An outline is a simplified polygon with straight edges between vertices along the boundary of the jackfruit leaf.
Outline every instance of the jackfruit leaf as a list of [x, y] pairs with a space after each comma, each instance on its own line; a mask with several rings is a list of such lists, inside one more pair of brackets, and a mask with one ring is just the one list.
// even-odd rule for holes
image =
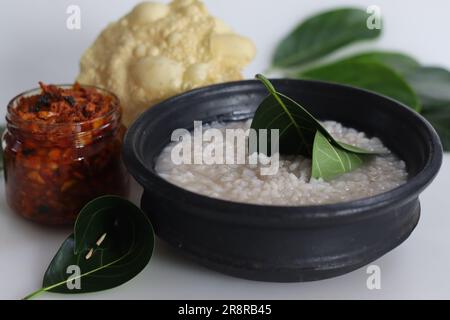
[[320, 13], [308, 18], [300, 24], [279, 43], [275, 51], [272, 63], [274, 67], [283, 68], [299, 66], [327, 55], [338, 49], [355, 42], [366, 40], [374, 39], [380, 36], [382, 30], [377, 28], [369, 29], [367, 23], [369, 15], [366, 11], [355, 8], [341, 8]]
[[373, 62], [383, 64], [389, 67], [397, 72], [402, 75], [406, 75], [420, 67], [419, 62], [412, 57], [408, 55], [399, 52], [383, 51], [369, 51], [350, 56], [343, 61], [366, 62]]
[[450, 72], [444, 68], [438, 67], [421, 67], [414, 70], [407, 75], [407, 78], [411, 85], [417, 93], [423, 105], [422, 114], [432, 125], [436, 130], [439, 135], [444, 151], [450, 151]]
[[421, 105], [419, 98], [403, 76], [386, 65], [377, 62], [361, 61], [355, 61], [347, 58], [343, 60], [326, 65], [307, 70], [298, 74], [297, 78], [320, 80], [349, 85], [365, 89], [379, 93], [397, 100], [405, 104], [416, 111], [420, 111]]
[[[271, 82], [262, 75], [259, 74], [255, 77], [260, 80], [266, 87], [270, 94], [261, 103], [257, 109], [251, 124], [251, 128], [256, 130], [267, 129], [269, 134], [270, 129], [279, 129], [279, 150], [280, 154], [288, 154], [293, 155], [300, 154], [309, 157], [314, 157], [315, 152], [314, 148], [316, 137], [318, 132], [334, 147], [342, 153], [349, 153], [348, 158], [355, 158], [354, 155], [367, 155], [376, 154], [379, 152], [364, 149], [335, 140], [327, 130], [303, 107], [295, 101], [283, 94], [276, 91]], [[313, 171], [317, 173], [315, 177], [323, 177], [334, 176], [334, 172], [338, 170], [327, 164], [329, 160], [325, 155], [316, 152], [317, 155], [313, 164]], [[343, 167], [347, 170], [353, 170], [357, 166], [352, 164]], [[263, 152], [270, 149], [270, 135], [268, 134], [267, 147]], [[315, 165], [319, 165], [319, 169], [314, 169]], [[324, 160], [326, 164], [321, 164]]]
[[406, 77], [411, 86], [416, 92], [425, 108], [423, 109], [449, 105], [450, 105], [450, 72], [444, 68], [438, 67], [423, 67], [414, 69], [409, 72]]
[[102, 196], [91, 201], [81, 210], [75, 224], [74, 231], [63, 243], [48, 267], [43, 280], [43, 288], [29, 295], [24, 299], [28, 299], [46, 291], [61, 293], [83, 293], [104, 290], [118, 286], [128, 281], [137, 275], [148, 263], [152, 255], [154, 244], [154, 235], [152, 226], [145, 213], [128, 200], [115, 196]]
[[319, 131], [317, 131], [314, 139], [312, 161], [312, 171], [311, 176], [316, 179], [321, 178], [325, 180], [330, 180], [341, 174], [352, 171], [363, 165], [368, 156], [363, 154], [351, 152], [345, 150], [338, 146], [334, 145]]

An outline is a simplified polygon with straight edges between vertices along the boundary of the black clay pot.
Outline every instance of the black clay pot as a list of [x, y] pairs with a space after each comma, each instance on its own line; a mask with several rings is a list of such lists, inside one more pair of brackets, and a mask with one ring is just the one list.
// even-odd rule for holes
[[442, 160], [442, 148], [437, 134], [425, 119], [407, 107], [391, 99], [366, 91], [345, 86], [313, 81], [287, 80], [272, 80], [275, 87], [281, 92], [297, 100], [319, 119], [334, 120], [382, 139], [383, 143], [406, 162], [409, 178], [407, 183], [388, 192], [359, 200], [335, 204], [311, 206], [268, 206], [238, 203], [215, 199], [193, 193], [173, 185], [159, 177], [154, 170], [155, 159], [170, 139], [172, 131], [178, 128], [192, 129], [194, 119], [209, 122], [215, 120], [229, 121], [249, 118], [268, 92], [259, 81], [243, 81], [211, 86], [188, 92], [165, 101], [153, 107], [140, 116], [127, 132], [123, 151], [125, 162], [130, 172], [145, 189], [141, 204], [144, 211], [148, 213], [158, 236], [207, 267], [235, 276], [256, 280], [285, 282], [318, 280], [346, 273], [371, 262], [400, 244], [409, 236], [418, 222], [420, 213], [419, 194], [432, 180], [439, 170]]

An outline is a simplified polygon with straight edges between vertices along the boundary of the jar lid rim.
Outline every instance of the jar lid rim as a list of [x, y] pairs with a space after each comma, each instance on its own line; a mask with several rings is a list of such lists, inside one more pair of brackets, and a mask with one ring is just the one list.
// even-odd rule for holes
[[[17, 95], [11, 99], [7, 106], [7, 113], [5, 117], [8, 126], [17, 124], [21, 125], [32, 124], [37, 124], [42, 128], [51, 129], [66, 128], [70, 126], [77, 128], [93, 123], [99, 120], [105, 119], [117, 113], [120, 115], [121, 108], [120, 107], [120, 101], [118, 97], [112, 92], [99, 86], [91, 85], [80, 84], [81, 87], [86, 88], [92, 88], [98, 90], [102, 94], [112, 97], [113, 105], [110, 111], [106, 113], [88, 120], [73, 122], [49, 123], [42, 122], [38, 122], [31, 120], [24, 120], [19, 117], [15, 117], [11, 111], [15, 104], [20, 98], [33, 95], [42, 92], [42, 89], [39, 87], [28, 90], [21, 93]], [[55, 84], [59, 88], [72, 88], [74, 84]]]

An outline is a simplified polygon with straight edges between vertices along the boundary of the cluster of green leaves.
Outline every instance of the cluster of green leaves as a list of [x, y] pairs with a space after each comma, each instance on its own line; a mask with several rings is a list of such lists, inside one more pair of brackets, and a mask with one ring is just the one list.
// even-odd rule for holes
[[421, 66], [417, 60], [403, 53], [379, 51], [364, 52], [332, 62], [322, 63], [323, 58], [343, 47], [360, 41], [366, 41], [378, 38], [382, 31], [378, 29], [368, 29], [367, 24], [368, 14], [362, 10], [354, 8], [341, 8], [321, 13], [309, 18], [301, 23], [285, 38], [280, 42], [275, 52], [272, 63], [274, 68], [281, 71], [286, 76], [304, 79], [314, 79], [346, 84], [374, 91], [398, 100], [425, 116], [438, 132], [445, 150], [450, 152], [450, 72], [444, 68]]
[[[269, 80], [259, 74], [255, 77], [260, 80], [268, 90], [269, 94], [261, 103], [257, 109], [251, 124], [251, 128], [257, 130], [268, 129], [268, 142], [271, 138], [271, 129], [279, 129], [278, 150], [280, 154], [296, 155], [300, 154], [312, 158], [312, 170], [311, 177], [316, 178], [331, 179], [339, 175], [353, 170], [361, 166], [368, 157], [376, 153], [371, 151], [360, 148], [337, 141], [330, 134], [307, 110], [294, 100], [276, 90]], [[274, 153], [268, 146], [263, 150], [258, 150], [263, 153]]]
[[[103, 290], [115, 287], [124, 283], [136, 276], [148, 263], [152, 255], [154, 244], [154, 234], [152, 226], [145, 213], [128, 200], [115, 196], [102, 196], [91, 201], [81, 210], [75, 223], [74, 232], [64, 242], [52, 260], [45, 273], [42, 288], [24, 298], [29, 299], [43, 292], [72, 293], [83, 293]], [[73, 266], [79, 267], [79, 274], [74, 272]], [[75, 286], [78, 281], [79, 287]]]

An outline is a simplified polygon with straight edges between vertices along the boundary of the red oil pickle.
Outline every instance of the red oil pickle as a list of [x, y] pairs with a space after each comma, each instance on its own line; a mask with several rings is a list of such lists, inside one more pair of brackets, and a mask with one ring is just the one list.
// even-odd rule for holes
[[127, 196], [129, 189], [129, 177], [122, 163], [121, 156], [121, 147], [124, 134], [126, 129], [121, 122], [121, 108], [118, 98], [106, 91], [96, 87], [82, 86], [78, 84], [59, 86], [40, 84], [40, 88], [20, 94], [9, 103], [6, 116], [7, 128], [3, 137], [4, 157], [4, 173], [7, 203], [16, 213], [36, 222], [55, 225], [73, 225], [79, 211], [87, 202], [101, 195], [110, 194]]

